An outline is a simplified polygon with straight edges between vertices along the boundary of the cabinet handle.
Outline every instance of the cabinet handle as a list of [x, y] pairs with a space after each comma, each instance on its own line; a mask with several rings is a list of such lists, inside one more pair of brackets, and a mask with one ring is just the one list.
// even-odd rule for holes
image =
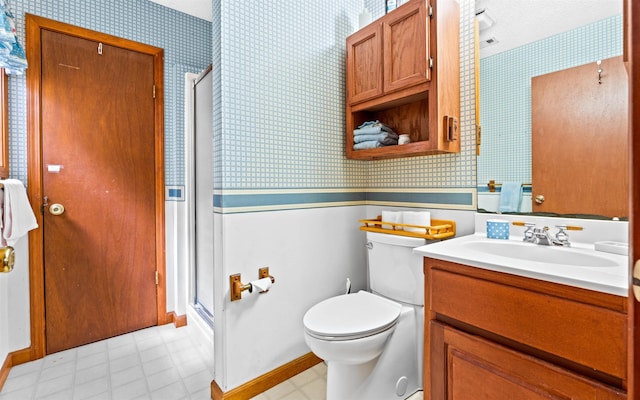
[[445, 116], [444, 119], [444, 123], [445, 139], [450, 142], [457, 140], [458, 122], [457, 118], [453, 117]]

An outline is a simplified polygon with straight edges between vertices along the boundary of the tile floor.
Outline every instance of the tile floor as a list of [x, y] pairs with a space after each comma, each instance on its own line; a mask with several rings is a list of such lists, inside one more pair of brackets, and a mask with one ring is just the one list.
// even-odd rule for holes
[[[311, 368], [257, 396], [250, 400], [326, 400], [326, 366], [323, 362]], [[418, 392], [406, 400], [423, 400], [423, 392]]]
[[0, 394], [0, 400], [27, 400], [31, 399], [46, 400], [105, 399], [117, 400], [140, 399], [165, 399], [169, 400], [188, 399], [210, 399], [210, 385], [213, 375], [213, 349], [194, 340], [193, 329], [199, 329], [190, 325], [177, 329], [170, 324], [150, 328], [46, 356], [42, 359], [16, 366], [11, 371]]
[[[131, 399], [188, 400], [210, 400], [210, 383], [213, 376], [213, 348], [195, 339], [200, 335], [195, 324], [176, 329], [172, 324], [150, 328], [46, 356], [45, 358], [17, 366], [11, 369], [9, 376], [0, 394], [0, 400], [127, 400]], [[251, 400], [324, 400], [326, 396], [326, 365], [321, 363], [255, 397]], [[421, 391], [407, 400], [423, 400]]]

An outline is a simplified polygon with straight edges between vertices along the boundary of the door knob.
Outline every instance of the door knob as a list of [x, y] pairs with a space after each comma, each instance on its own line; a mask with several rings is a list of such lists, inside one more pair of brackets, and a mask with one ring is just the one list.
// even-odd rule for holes
[[61, 204], [56, 203], [49, 206], [49, 212], [53, 215], [58, 216], [64, 213], [65, 210], [63, 205]]
[[12, 271], [15, 263], [15, 253], [13, 247], [9, 246], [0, 248], [0, 272], [8, 272]]
[[539, 195], [535, 196], [535, 202], [538, 204], [542, 204], [545, 200], [545, 199], [544, 195]]

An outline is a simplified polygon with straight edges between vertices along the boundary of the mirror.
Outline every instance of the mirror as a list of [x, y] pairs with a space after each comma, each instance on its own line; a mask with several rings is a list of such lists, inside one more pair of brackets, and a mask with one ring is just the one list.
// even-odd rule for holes
[[[532, 129], [531, 100], [531, 85], [532, 77], [591, 63], [596, 75], [596, 62], [622, 55], [623, 43], [622, 0], [541, 0], [533, 2], [529, 0], [476, 0], [476, 14], [479, 27], [480, 57], [479, 89], [480, 123], [482, 129], [481, 142], [477, 159], [478, 210], [499, 211], [500, 187], [503, 182], [517, 182], [523, 184], [523, 194], [519, 212], [537, 211], [532, 207], [531, 191], [532, 170], [540, 166], [532, 165], [531, 141]], [[573, 212], [561, 211], [564, 216], [573, 213], [585, 217], [578, 206]], [[574, 159], [584, 162], [584, 155], [570, 155], [567, 160]], [[494, 181], [497, 187], [495, 192], [490, 192], [489, 181]], [[551, 214], [560, 211], [548, 210]], [[572, 151], [567, 145], [566, 152]]]

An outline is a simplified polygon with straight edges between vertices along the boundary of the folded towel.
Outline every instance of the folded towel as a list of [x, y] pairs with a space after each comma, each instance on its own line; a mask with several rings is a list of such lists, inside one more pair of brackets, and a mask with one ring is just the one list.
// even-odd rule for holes
[[[403, 224], [417, 225], [422, 226], [430, 226], [431, 220], [430, 212], [424, 211], [405, 211], [402, 216]], [[425, 228], [421, 228], [407, 227], [405, 225], [404, 230], [406, 231], [418, 233], [427, 233]]]
[[398, 142], [398, 135], [394, 133], [385, 132], [385, 133], [361, 135], [354, 136], [354, 143], [359, 143], [369, 141], [376, 141], [382, 144], [387, 145], [396, 145]]
[[[402, 212], [382, 210], [381, 218], [382, 222], [397, 223], [403, 223], [403, 216]], [[383, 224], [380, 226], [384, 229], [390, 229], [394, 230], [394, 225]], [[398, 227], [398, 230], [401, 230], [401, 227]]]
[[372, 141], [367, 141], [359, 143], [355, 143], [353, 147], [354, 150], [372, 149], [373, 148], [383, 147], [383, 144], [382, 144], [376, 140]]
[[503, 182], [500, 193], [499, 210], [501, 212], [519, 212], [522, 195], [522, 184], [519, 182]]
[[4, 187], [4, 205], [2, 223], [2, 234], [0, 240], [0, 244], [4, 246], [6, 245], [13, 246], [23, 236], [29, 231], [38, 227], [36, 219], [28, 199], [24, 185], [19, 180], [11, 179], [0, 181]]
[[360, 128], [354, 130], [354, 134], [355, 136], [360, 135], [365, 135], [382, 133], [384, 132], [395, 133], [391, 128], [382, 126], [372, 126], [368, 127]]
[[364, 123], [354, 130], [354, 135], [369, 134], [375, 134], [383, 132], [393, 132], [393, 130], [388, 126], [376, 120], [377, 121], [368, 121]]

